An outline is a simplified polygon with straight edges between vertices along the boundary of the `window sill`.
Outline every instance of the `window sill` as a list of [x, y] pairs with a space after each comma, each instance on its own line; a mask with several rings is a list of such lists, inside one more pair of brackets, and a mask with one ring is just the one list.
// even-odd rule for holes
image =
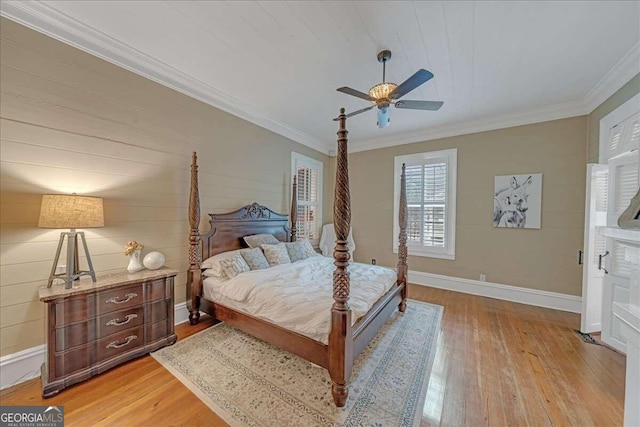
[[[443, 259], [451, 260], [455, 260], [455, 253], [452, 254], [448, 253], [425, 252], [419, 252], [411, 251], [411, 249], [408, 249], [408, 256], [412, 256], [425, 257]], [[393, 254], [397, 254], [398, 252], [397, 248], [393, 248]]]

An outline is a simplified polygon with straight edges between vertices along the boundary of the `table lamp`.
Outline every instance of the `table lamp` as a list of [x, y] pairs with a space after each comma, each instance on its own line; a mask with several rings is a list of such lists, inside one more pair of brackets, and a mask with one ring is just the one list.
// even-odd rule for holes
[[[62, 232], [48, 282], [48, 287], [52, 286], [54, 278], [59, 278], [65, 280], [65, 288], [72, 289], [73, 281], [84, 275], [90, 275], [93, 281], [97, 281], [85, 238], [84, 232], [77, 232], [75, 228], [95, 228], [104, 226], [103, 199], [98, 197], [81, 196], [76, 194], [68, 195], [54, 194], [56, 195], [43, 195], [38, 227], [61, 229], [69, 228], [70, 232]], [[56, 271], [65, 237], [67, 238], [67, 249], [66, 272], [57, 274]], [[78, 255], [78, 235], [81, 238], [85, 253], [89, 270], [80, 270]]]

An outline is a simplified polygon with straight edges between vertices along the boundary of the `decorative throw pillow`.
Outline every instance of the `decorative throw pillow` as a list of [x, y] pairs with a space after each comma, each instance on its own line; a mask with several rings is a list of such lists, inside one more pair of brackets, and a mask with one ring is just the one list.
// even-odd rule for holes
[[243, 257], [246, 262], [251, 270], [257, 270], [266, 269], [270, 267], [269, 263], [262, 251], [259, 247], [243, 251], [242, 254]]
[[224, 271], [229, 278], [233, 278], [241, 273], [250, 271], [249, 266], [244, 259], [241, 253], [237, 253], [227, 258], [220, 261], [220, 265], [221, 265]]
[[278, 265], [292, 263], [288, 253], [287, 249], [283, 242], [275, 245], [263, 244], [261, 246], [264, 252], [264, 254], [269, 263], [271, 267]]
[[258, 234], [254, 235], [245, 236], [243, 239], [247, 245], [251, 248], [259, 248], [262, 244], [275, 245], [280, 243], [273, 235], [269, 234]]
[[308, 240], [299, 240], [301, 241], [290, 242], [284, 243], [287, 249], [291, 262], [294, 262], [306, 259], [317, 254], [313, 248]]
[[207, 259], [201, 263], [201, 268], [210, 270], [206, 275], [218, 276], [222, 276], [223, 270], [220, 264], [220, 261], [230, 257], [247, 249], [239, 249], [237, 250], [229, 251], [218, 254], [211, 257]]

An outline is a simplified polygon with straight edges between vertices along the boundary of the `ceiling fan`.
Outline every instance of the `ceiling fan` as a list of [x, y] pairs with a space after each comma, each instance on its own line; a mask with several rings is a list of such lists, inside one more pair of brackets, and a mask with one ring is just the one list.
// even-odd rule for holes
[[[348, 87], [339, 87], [337, 91], [363, 99], [370, 101], [373, 105], [353, 112], [346, 115], [347, 118], [370, 110], [375, 107], [378, 107], [378, 123], [379, 128], [385, 128], [390, 124], [389, 111], [390, 104], [394, 104], [396, 108], [405, 109], [425, 110], [436, 111], [444, 104], [440, 101], [398, 100], [400, 98], [434, 77], [432, 73], [424, 69], [420, 69], [405, 81], [399, 85], [394, 83], [385, 81], [386, 63], [391, 57], [391, 52], [388, 50], [383, 50], [377, 54], [377, 60], [383, 64], [383, 79], [382, 83], [376, 84], [370, 89], [368, 94], [359, 91]], [[336, 117], [334, 121], [339, 120]]]

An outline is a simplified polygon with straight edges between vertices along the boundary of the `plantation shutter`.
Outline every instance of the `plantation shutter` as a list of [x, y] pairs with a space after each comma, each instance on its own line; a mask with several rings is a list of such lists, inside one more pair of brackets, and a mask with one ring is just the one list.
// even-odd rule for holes
[[407, 234], [409, 245], [416, 245], [424, 247], [445, 247], [446, 241], [447, 169], [447, 162], [435, 161], [424, 164], [407, 166], [406, 173], [408, 220]]
[[615, 191], [613, 207], [616, 215], [620, 215], [628, 206], [631, 199], [636, 193], [638, 189], [638, 166], [636, 162], [623, 164], [615, 168]]
[[610, 227], [617, 227], [617, 219], [626, 209], [638, 190], [639, 184], [638, 162], [637, 152], [632, 152], [617, 158], [609, 160], [609, 181], [608, 185], [609, 205], [607, 211], [607, 225]]
[[320, 226], [318, 222], [319, 180], [319, 174], [318, 170], [304, 166], [296, 166], [297, 186], [297, 236], [301, 239], [307, 239], [313, 241], [319, 240], [318, 234]]
[[[596, 224], [602, 226], [606, 225], [607, 202], [608, 196], [608, 169], [594, 172], [593, 189], [593, 196], [595, 199], [595, 214], [597, 215]], [[597, 264], [599, 255], [604, 254], [606, 250], [606, 237], [598, 232], [595, 232], [594, 239], [593, 262]]]
[[622, 138], [622, 133], [624, 129], [624, 122], [612, 128], [610, 132], [610, 136], [608, 144], [608, 150], [611, 154], [610, 153], [610, 157], [616, 154], [620, 145]]
[[632, 116], [610, 129], [605, 158], [600, 160], [603, 161], [613, 158], [628, 151], [632, 151], [638, 148], [638, 144], [640, 140], [640, 113], [639, 113]]
[[639, 146], [640, 140], [640, 115], [638, 115], [632, 119], [631, 127], [630, 148], [631, 149], [632, 149]]

